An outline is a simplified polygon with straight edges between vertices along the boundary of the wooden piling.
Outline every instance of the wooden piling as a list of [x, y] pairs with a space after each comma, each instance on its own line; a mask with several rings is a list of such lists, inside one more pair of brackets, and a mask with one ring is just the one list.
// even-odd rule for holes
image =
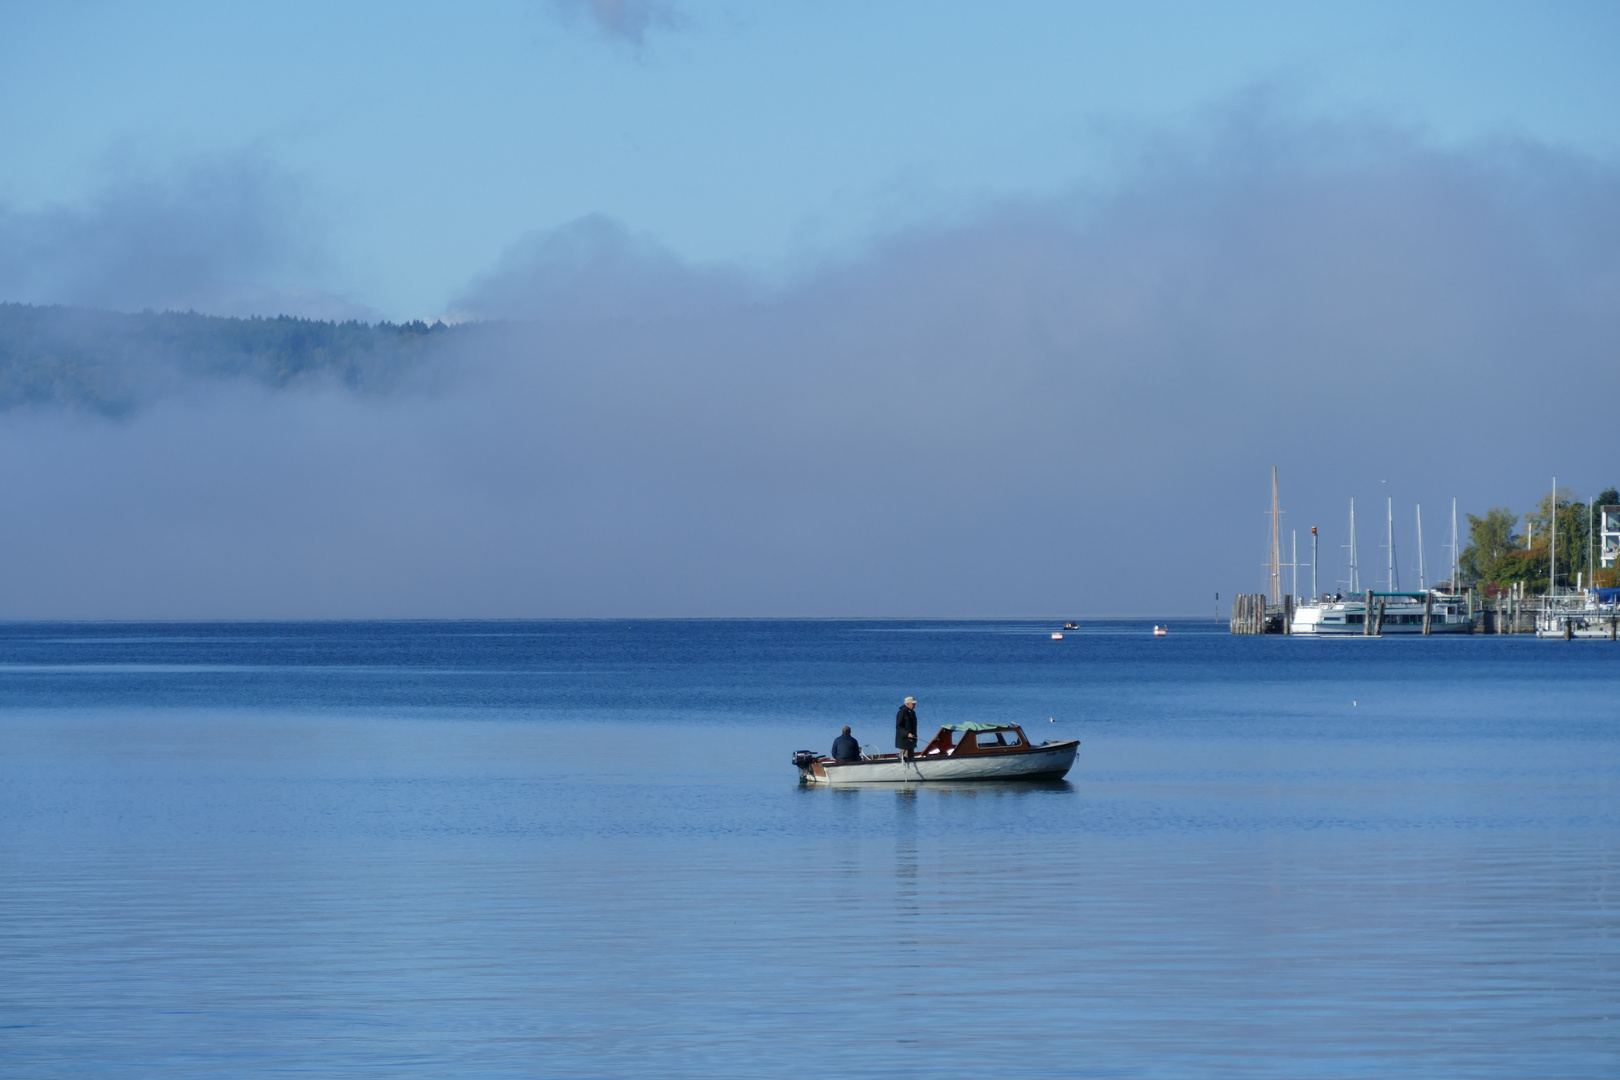
[[1432, 623], [1433, 593], [1426, 593], [1425, 598], [1425, 606], [1422, 624], [1422, 634], [1425, 636], [1430, 636]]
[[1234, 634], [1265, 634], [1267, 630], [1268, 616], [1267, 597], [1263, 594], [1239, 594], [1233, 598], [1231, 613], [1230, 632]]
[[1374, 636], [1375, 631], [1373, 625], [1374, 618], [1373, 597], [1373, 589], [1367, 589], [1365, 595], [1364, 603], [1363, 636]]

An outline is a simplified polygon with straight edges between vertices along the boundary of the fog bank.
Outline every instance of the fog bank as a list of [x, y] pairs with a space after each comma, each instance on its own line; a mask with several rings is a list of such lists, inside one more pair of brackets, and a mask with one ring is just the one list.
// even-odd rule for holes
[[1212, 137], [1153, 145], [1124, 185], [986, 207], [964, 219], [877, 237], [862, 253], [785, 278], [688, 263], [624, 226], [597, 218], [522, 240], [458, 301], [463, 315], [491, 321], [438, 357], [432, 390], [361, 395], [342, 387], [280, 389], [200, 378], [117, 421], [28, 409], [0, 420], [0, 480], [11, 510], [0, 548], [0, 613], [12, 616], [424, 616], [1202, 614], [1214, 595], [1259, 589], [1269, 468], [1281, 467], [1288, 528], [1323, 527], [1323, 587], [1338, 575], [1346, 498], [1364, 507], [1362, 566], [1384, 565], [1374, 543], [1386, 497], [1395, 500], [1403, 578], [1412, 564], [1412, 503], [1424, 502], [1430, 565], [1443, 562], [1441, 520], [1455, 494], [1465, 510], [1532, 500], [1554, 473], [1580, 495], [1614, 481], [1613, 466], [1563, 417], [1593, 414], [1620, 389], [1620, 178], [1610, 167], [1523, 142], [1448, 151], [1379, 124], [1294, 125], [1238, 108]]

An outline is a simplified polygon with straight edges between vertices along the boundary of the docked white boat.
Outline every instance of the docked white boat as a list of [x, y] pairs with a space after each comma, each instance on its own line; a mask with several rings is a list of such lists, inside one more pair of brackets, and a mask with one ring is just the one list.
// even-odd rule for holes
[[1542, 599], [1542, 608], [1536, 619], [1536, 635], [1541, 638], [1620, 640], [1620, 588], [1581, 589]]
[[1372, 592], [1364, 596], [1327, 598], [1315, 603], [1305, 602], [1294, 608], [1289, 632], [1296, 635], [1337, 636], [1358, 636], [1425, 633], [1425, 622], [1431, 634], [1471, 632], [1472, 620], [1465, 596], [1427, 590], [1412, 592]]
[[1070, 740], [1032, 744], [1019, 725], [963, 723], [942, 727], [927, 746], [907, 761], [897, 753], [866, 755], [855, 761], [839, 761], [807, 751], [795, 752], [793, 760], [805, 782], [836, 784], [861, 783], [911, 783], [937, 781], [1061, 779], [1072, 767], [1080, 741]]

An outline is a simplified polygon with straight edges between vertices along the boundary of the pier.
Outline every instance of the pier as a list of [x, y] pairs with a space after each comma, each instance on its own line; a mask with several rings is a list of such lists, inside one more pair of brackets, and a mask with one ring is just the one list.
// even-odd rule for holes
[[1280, 604], [1273, 612], [1264, 594], [1240, 594], [1234, 597], [1231, 610], [1230, 629], [1231, 634], [1262, 634], [1283, 632]]

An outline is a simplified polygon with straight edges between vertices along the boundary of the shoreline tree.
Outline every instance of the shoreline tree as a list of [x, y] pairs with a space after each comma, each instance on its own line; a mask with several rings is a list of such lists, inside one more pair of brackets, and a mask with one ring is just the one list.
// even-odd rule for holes
[[[1464, 579], [1487, 589], [1488, 596], [1504, 583], [1518, 578], [1504, 575], [1505, 564], [1519, 551], [1523, 538], [1516, 530], [1520, 518], [1507, 507], [1492, 507], [1484, 516], [1466, 515], [1469, 525], [1469, 543], [1459, 557], [1460, 574]], [[1521, 569], [1516, 563], [1511, 570]]]

